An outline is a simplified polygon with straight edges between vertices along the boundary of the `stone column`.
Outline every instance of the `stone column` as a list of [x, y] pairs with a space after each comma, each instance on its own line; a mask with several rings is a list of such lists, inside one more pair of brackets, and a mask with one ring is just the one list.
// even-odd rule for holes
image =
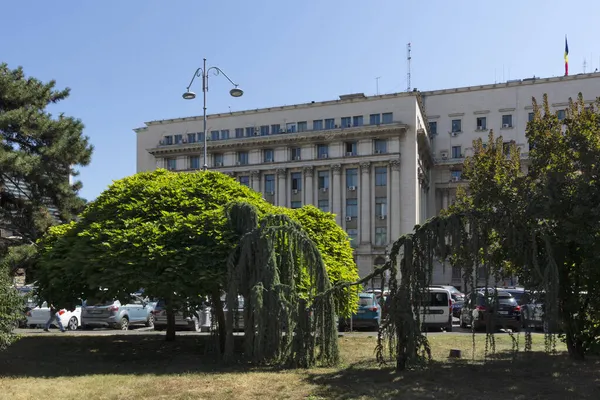
[[393, 242], [401, 236], [401, 221], [402, 213], [401, 206], [400, 163], [400, 159], [394, 159], [389, 161], [391, 173], [391, 178], [389, 183], [391, 187], [391, 194], [389, 214], [390, 214], [390, 241]]
[[279, 168], [277, 171], [278, 184], [277, 187], [277, 205], [279, 206], [286, 207], [286, 185], [287, 169], [283, 168]]
[[442, 189], [442, 209], [447, 209], [449, 205], [449, 190], [447, 189]]
[[371, 162], [364, 162], [360, 164], [361, 176], [361, 180], [359, 188], [360, 192], [360, 216], [359, 220], [360, 234], [360, 243], [371, 243], [371, 231], [372, 215], [370, 202], [372, 190], [371, 189], [370, 174]]
[[336, 215], [336, 223], [341, 226], [342, 218], [341, 209], [343, 196], [341, 188], [341, 164], [331, 164], [332, 174], [332, 193], [331, 197], [332, 201], [331, 207], [332, 213]]
[[251, 172], [251, 187], [254, 191], [258, 192], [262, 191], [260, 189], [260, 171], [258, 170], [254, 170], [252, 171]]
[[313, 170], [314, 170], [312, 166], [306, 166], [303, 168], [304, 178], [304, 204], [314, 205], [314, 193], [313, 174]]
[[156, 169], [166, 168], [165, 161], [165, 159], [161, 157], [155, 157], [156, 165]]

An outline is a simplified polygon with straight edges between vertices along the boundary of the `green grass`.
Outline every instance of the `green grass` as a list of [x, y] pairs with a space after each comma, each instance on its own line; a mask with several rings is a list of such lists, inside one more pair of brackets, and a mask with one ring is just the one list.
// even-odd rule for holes
[[[380, 369], [374, 358], [375, 337], [346, 337], [339, 339], [343, 361], [339, 368], [317, 368], [306, 370], [278, 370], [240, 365], [225, 367], [217, 363], [212, 344], [207, 337], [181, 336], [173, 343], [164, 343], [164, 337], [155, 335], [115, 336], [54, 335], [50, 334], [25, 337], [0, 355], [0, 398], [13, 400], [36, 399], [52, 396], [68, 399], [343, 399], [506, 399], [600, 399], [600, 363], [593, 359], [578, 364], [568, 360], [559, 344], [557, 356], [542, 353], [544, 347], [543, 336], [534, 335], [534, 352], [513, 355], [511, 338], [504, 333], [496, 336], [497, 354], [484, 364], [485, 335], [479, 335], [473, 361], [472, 336], [445, 334], [430, 336], [434, 361], [427, 370], [396, 373], [391, 366]], [[463, 353], [463, 360], [448, 360], [449, 349], [460, 349]], [[521, 334], [519, 341], [522, 348], [525, 339]]]

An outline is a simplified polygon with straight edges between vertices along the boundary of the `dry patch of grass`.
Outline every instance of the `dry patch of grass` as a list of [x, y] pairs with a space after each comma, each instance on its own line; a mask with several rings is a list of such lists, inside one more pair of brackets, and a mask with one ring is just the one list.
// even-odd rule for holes
[[[436, 399], [534, 399], [599, 398], [600, 388], [599, 365], [595, 360], [574, 364], [561, 355], [543, 355], [543, 335], [534, 336], [534, 353], [512, 357], [513, 343], [507, 334], [496, 336], [497, 357], [485, 364], [481, 362], [485, 345], [485, 335], [477, 335], [475, 362], [471, 361], [472, 339], [470, 335], [441, 334], [430, 336], [434, 361], [428, 370], [394, 373], [392, 366], [381, 368], [375, 363], [374, 350], [376, 339], [372, 337], [345, 337], [340, 339], [343, 363], [338, 369], [278, 370], [240, 365], [225, 367], [219, 364], [211, 350], [211, 343], [207, 337], [182, 336], [174, 343], [166, 343], [162, 336], [46, 336], [26, 337], [0, 355], [0, 398], [19, 400], [45, 398], [51, 393], [66, 399], [294, 399]], [[463, 350], [463, 360], [448, 361], [450, 348]], [[519, 346], [524, 347], [524, 338], [521, 334]]]

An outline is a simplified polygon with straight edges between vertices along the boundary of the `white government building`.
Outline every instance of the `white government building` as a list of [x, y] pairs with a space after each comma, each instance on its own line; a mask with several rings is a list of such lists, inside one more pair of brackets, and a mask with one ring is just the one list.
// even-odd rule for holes
[[[466, 183], [460, 180], [463, 158], [473, 153], [472, 143], [475, 138], [487, 138], [490, 128], [507, 143], [513, 141], [521, 148], [522, 158], [527, 158], [528, 146], [525, 134], [526, 125], [532, 114], [532, 96], [541, 101], [544, 93], [548, 94], [552, 109], [563, 115], [569, 98], [582, 93], [588, 102], [600, 97], [600, 72], [563, 77], [514, 80], [502, 83], [422, 92], [416, 91], [370, 96], [361, 93], [344, 95], [334, 100], [209, 115], [207, 120], [208, 144], [208, 168], [232, 175], [242, 183], [261, 193], [272, 204], [295, 208], [308, 203], [335, 214], [337, 221], [349, 235], [361, 277], [367, 274], [377, 265], [383, 264], [391, 243], [453, 202], [457, 186]], [[149, 171], [159, 168], [185, 172], [199, 170], [203, 164], [202, 116], [146, 122], [145, 126], [137, 129], [137, 172]], [[440, 268], [434, 275], [434, 283], [461, 286], [460, 269]]]

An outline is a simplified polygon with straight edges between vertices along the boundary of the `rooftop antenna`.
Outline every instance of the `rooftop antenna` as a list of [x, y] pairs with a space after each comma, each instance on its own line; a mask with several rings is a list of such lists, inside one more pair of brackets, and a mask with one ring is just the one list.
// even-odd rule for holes
[[585, 58], [584, 57], [583, 66], [583, 72], [585, 75], [586, 71], [587, 63]]
[[408, 43], [407, 46], [407, 92], [411, 92], [411, 43]]
[[378, 85], [379, 79], [382, 77], [377, 77], [375, 78], [376, 82], [376, 95], [379, 95], [379, 83]]

